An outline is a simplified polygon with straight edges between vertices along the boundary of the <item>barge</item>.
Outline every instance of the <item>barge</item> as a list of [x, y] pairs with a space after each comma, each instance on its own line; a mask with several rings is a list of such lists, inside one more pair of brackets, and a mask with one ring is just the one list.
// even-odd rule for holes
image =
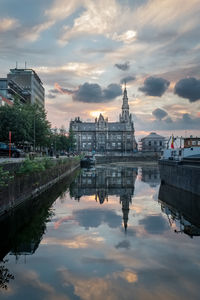
[[162, 156], [158, 162], [160, 171], [161, 182], [195, 194], [200, 196], [200, 139], [195, 138], [195, 144], [194, 142], [191, 137], [188, 145], [188, 138], [184, 139], [184, 145], [179, 147], [175, 148], [172, 139], [171, 149], [168, 148], [163, 151]]

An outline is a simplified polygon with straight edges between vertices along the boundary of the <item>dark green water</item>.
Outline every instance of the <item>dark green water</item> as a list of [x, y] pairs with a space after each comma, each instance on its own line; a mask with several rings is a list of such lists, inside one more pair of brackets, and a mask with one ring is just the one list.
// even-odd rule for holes
[[190, 194], [182, 192], [164, 185], [160, 186], [159, 172], [157, 166], [100, 166], [94, 169], [84, 171], [71, 182], [61, 183], [31, 204], [27, 204], [6, 218], [0, 220], [0, 299], [31, 299], [35, 300], [40, 299], [60, 300], [75, 299], [95, 300], [108, 299], [199, 299], [200, 257], [200, 200]]

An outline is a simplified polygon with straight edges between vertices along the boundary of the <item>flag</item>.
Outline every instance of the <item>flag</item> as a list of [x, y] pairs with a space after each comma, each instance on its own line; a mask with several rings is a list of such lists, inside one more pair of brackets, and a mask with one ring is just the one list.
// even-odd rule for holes
[[174, 136], [172, 135], [171, 148], [174, 149]]

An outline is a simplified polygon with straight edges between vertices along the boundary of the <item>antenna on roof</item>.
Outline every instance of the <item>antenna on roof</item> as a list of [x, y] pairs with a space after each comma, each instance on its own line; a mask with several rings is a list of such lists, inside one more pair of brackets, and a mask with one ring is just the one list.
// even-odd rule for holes
[[16, 70], [18, 67], [18, 62], [16, 60]]

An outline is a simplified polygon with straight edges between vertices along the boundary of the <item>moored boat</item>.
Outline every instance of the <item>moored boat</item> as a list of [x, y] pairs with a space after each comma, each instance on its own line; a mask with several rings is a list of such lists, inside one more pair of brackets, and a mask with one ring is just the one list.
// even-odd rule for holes
[[173, 143], [170, 148], [164, 150], [160, 159], [158, 163], [159, 163], [160, 174], [161, 182], [190, 192], [195, 194], [200, 195], [200, 138], [195, 138], [189, 137], [191, 138], [184, 138], [184, 143], [183, 147], [180, 143], [180, 147], [175, 148]]
[[168, 147], [162, 151], [162, 155], [160, 161], [166, 160], [170, 160], [178, 162], [180, 162], [186, 159], [199, 160], [200, 160], [200, 138], [195, 137], [194, 139], [192, 136], [189, 138], [176, 138], [176, 140], [179, 139], [179, 146], [177, 147], [175, 147], [173, 135], [172, 137], [171, 148], [169, 148], [169, 141], [168, 143]]
[[84, 167], [88, 168], [86, 167], [94, 166], [96, 162], [96, 161], [95, 157], [91, 155], [90, 157], [90, 155], [86, 155], [85, 157], [81, 159], [80, 164], [80, 166], [84, 168]]

